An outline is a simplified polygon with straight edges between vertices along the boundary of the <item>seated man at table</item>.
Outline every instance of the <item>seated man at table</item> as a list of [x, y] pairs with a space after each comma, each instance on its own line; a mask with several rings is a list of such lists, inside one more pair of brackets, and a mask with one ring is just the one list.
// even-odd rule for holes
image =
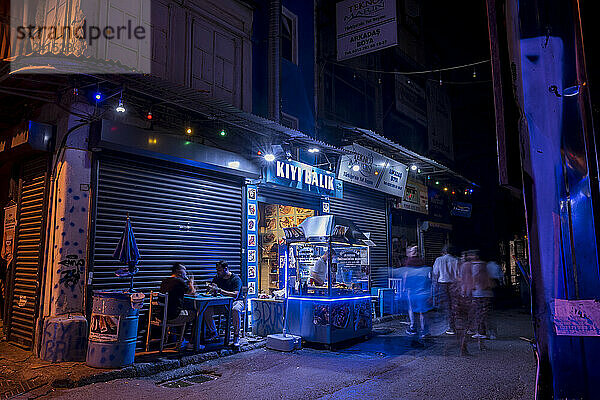
[[194, 309], [184, 309], [184, 294], [194, 295], [196, 291], [195, 292], [193, 277], [188, 276], [185, 265], [176, 262], [172, 267], [172, 275], [164, 279], [161, 284], [160, 291], [162, 293], [168, 294], [167, 317], [169, 323], [189, 323], [195, 320], [196, 315]]
[[[244, 309], [244, 304], [242, 296], [242, 282], [239, 276], [229, 271], [227, 262], [222, 260], [216, 263], [216, 275], [213, 279], [210, 285], [210, 290], [211, 294], [233, 297], [234, 299], [231, 312], [233, 321], [234, 333], [233, 345], [237, 347], [239, 344], [240, 320], [241, 314]], [[213, 317], [216, 311], [222, 312], [223, 308], [209, 306], [204, 313], [204, 321], [207, 327], [208, 332], [206, 341], [209, 342], [219, 340], [215, 324]]]

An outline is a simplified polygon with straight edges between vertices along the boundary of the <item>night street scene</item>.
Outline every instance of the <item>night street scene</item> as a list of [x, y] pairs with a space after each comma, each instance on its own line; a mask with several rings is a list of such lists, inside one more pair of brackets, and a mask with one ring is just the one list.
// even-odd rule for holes
[[0, 0], [0, 399], [205, 399], [600, 400], [600, 193], [597, 134], [600, 105], [594, 86], [600, 68], [599, 27], [589, 0]]

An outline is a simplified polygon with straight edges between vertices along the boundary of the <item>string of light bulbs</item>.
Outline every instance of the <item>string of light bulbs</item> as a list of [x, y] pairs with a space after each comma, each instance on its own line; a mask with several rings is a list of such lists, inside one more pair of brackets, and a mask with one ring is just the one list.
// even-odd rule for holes
[[487, 59], [479, 61], [455, 66], [439, 68], [435, 69], [414, 71], [390, 71], [368, 68], [359, 67], [355, 67], [335, 61], [330, 60], [326, 60], [326, 62], [336, 65], [340, 66], [357, 71], [374, 73], [394, 75], [415, 75], [424, 74], [439, 73], [447, 71], [469, 68], [488, 63], [492, 60], [490, 59]]

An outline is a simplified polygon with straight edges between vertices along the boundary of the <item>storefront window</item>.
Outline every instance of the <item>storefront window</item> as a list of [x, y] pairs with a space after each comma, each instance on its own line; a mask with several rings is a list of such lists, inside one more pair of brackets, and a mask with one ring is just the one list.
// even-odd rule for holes
[[283, 288], [283, 270], [280, 268], [284, 265], [280, 260], [280, 256], [285, 257], [285, 245], [283, 228], [295, 227], [301, 224], [306, 218], [316, 215], [314, 210], [284, 205], [275, 204], [259, 203], [258, 212], [259, 210], [259, 292], [268, 294], [272, 294], [272, 292]]

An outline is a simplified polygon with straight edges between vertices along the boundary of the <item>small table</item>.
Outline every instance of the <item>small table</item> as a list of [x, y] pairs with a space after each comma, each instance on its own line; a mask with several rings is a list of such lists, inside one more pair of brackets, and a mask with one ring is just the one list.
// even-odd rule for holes
[[232, 305], [234, 298], [227, 296], [211, 296], [197, 295], [193, 296], [189, 295], [185, 295], [184, 298], [187, 302], [192, 302], [196, 310], [195, 337], [194, 350], [199, 352], [199, 347], [203, 331], [202, 326], [204, 313], [207, 307], [212, 306], [225, 306], [227, 312], [227, 316], [225, 333], [224, 346], [229, 346], [230, 333], [231, 315]]

